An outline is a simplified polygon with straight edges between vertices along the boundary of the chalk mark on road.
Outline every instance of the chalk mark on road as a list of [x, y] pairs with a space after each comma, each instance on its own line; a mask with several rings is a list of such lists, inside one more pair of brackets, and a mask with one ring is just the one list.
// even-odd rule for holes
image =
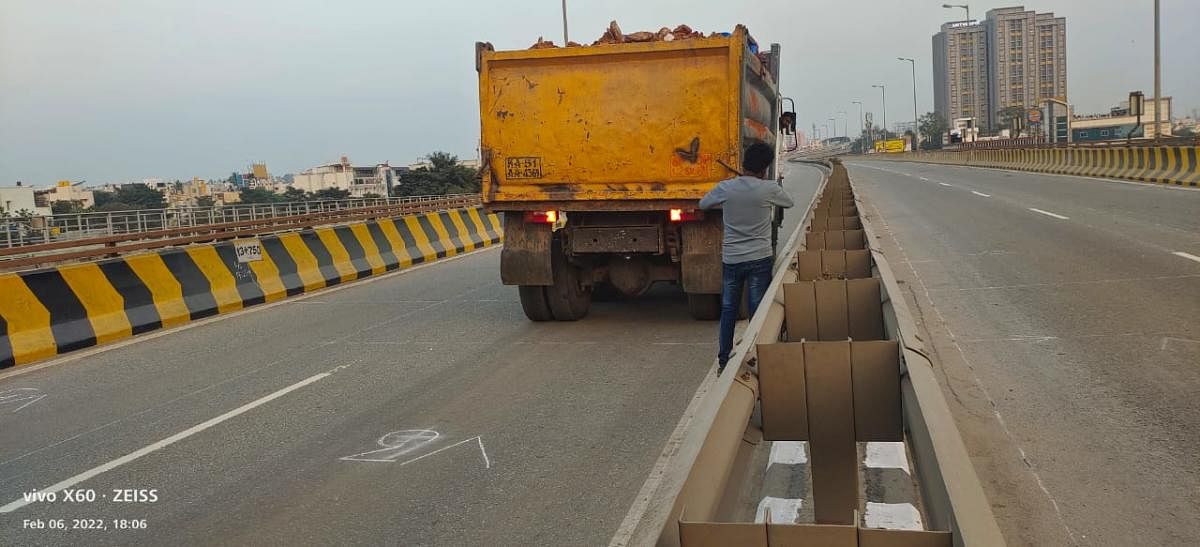
[[16, 388], [11, 390], [0, 391], [0, 406], [9, 405], [14, 405], [24, 402], [12, 410], [11, 413], [15, 413], [39, 401], [47, 396], [47, 395], [36, 388]]
[[393, 462], [400, 457], [415, 451], [437, 440], [440, 436], [439, 432], [428, 429], [416, 429], [395, 431], [383, 435], [376, 443], [382, 448], [340, 458], [346, 461]]
[[[339, 459], [343, 461], [349, 461], [383, 463], [398, 463], [398, 466], [403, 466], [468, 443], [475, 442], [478, 447], [486, 469], [490, 469], [490, 459], [487, 453], [481, 436], [474, 436], [412, 458], [397, 462], [401, 457], [406, 456], [425, 448], [437, 441], [441, 436], [437, 431], [425, 429], [418, 430], [404, 430], [392, 432], [385, 435], [377, 441], [383, 448], [345, 457]], [[365, 457], [373, 454], [377, 457]]]

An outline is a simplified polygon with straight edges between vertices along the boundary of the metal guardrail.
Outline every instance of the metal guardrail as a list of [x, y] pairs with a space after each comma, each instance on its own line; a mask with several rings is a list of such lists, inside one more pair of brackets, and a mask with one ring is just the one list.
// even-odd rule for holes
[[6, 248], [0, 246], [0, 269], [9, 270], [82, 259], [89, 259], [157, 248], [295, 230], [321, 225], [350, 222], [436, 210], [459, 208], [480, 205], [480, 196], [476, 194], [462, 194], [447, 196], [424, 196], [420, 199], [393, 200], [392, 204], [380, 199], [377, 205], [353, 208], [332, 209], [301, 214], [269, 217], [214, 224], [206, 224], [88, 238], [53, 241]]
[[450, 194], [452, 195], [378, 198], [360, 198], [274, 203], [234, 204], [209, 207], [174, 207], [170, 208], [48, 215], [0, 220], [0, 248], [9, 248], [63, 241], [82, 240], [99, 237], [150, 232], [172, 229], [233, 223], [376, 207], [426, 203], [448, 199], [477, 197], [477, 194]]

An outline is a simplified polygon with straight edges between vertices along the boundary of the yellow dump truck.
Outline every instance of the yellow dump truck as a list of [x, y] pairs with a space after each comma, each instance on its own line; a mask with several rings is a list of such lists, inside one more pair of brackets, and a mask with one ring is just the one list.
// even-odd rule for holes
[[785, 119], [778, 92], [779, 45], [761, 51], [744, 27], [738, 26], [732, 33], [676, 40], [496, 52], [490, 44], [477, 43], [483, 169], [483, 201], [488, 210], [503, 213], [505, 236], [500, 275], [504, 284], [517, 285], [524, 311], [531, 320], [576, 320], [586, 315], [594, 291], [638, 296], [656, 281], [676, 282], [686, 291], [693, 316], [711, 320], [719, 315], [722, 227], [720, 213], [698, 211], [698, 200], [719, 181], [735, 175], [744, 149], [755, 141], [777, 146], [780, 119]]

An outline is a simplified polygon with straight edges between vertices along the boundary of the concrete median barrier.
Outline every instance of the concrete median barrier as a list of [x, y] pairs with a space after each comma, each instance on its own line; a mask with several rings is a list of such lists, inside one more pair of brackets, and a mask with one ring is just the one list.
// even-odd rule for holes
[[0, 274], [0, 368], [21, 365], [82, 348], [107, 343], [152, 330], [180, 325], [189, 321], [220, 314], [486, 247], [502, 241], [500, 218], [476, 207], [417, 214], [208, 244], [172, 248], [100, 261], [65, 265], [24, 272]]
[[929, 151], [916, 154], [875, 154], [864, 158], [998, 168], [1047, 173], [1131, 180], [1154, 183], [1196, 187], [1200, 185], [1200, 146], [1136, 146], [1135, 147], [1006, 149], [939, 151]]

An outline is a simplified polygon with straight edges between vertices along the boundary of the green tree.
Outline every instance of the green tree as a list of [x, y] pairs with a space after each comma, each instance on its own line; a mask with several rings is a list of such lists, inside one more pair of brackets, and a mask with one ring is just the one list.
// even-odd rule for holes
[[74, 214], [83, 212], [84, 208], [82, 205], [82, 201], [76, 200], [60, 200], [51, 203], [51, 210], [53, 214]]
[[332, 200], [347, 199], [350, 195], [350, 191], [337, 188], [324, 188], [312, 194], [312, 199], [321, 200]]
[[947, 133], [948, 126], [944, 117], [934, 112], [929, 112], [919, 117], [919, 127], [922, 138], [922, 148], [933, 149], [941, 148], [943, 137]]
[[1008, 129], [1013, 132], [1011, 136], [1016, 137], [1016, 132], [1025, 126], [1024, 120], [1025, 120], [1026, 111], [1024, 107], [1017, 105], [1003, 108], [997, 112], [998, 126], [1001, 129]]
[[1182, 127], [1173, 132], [1174, 136], [1185, 137], [1191, 137], [1196, 135], [1195, 131], [1189, 127]]
[[309, 200], [310, 196], [307, 192], [299, 188], [293, 187], [289, 187], [282, 193], [283, 201], [290, 202], [296, 202]]
[[215, 206], [215, 199], [211, 196], [199, 196], [196, 200], [196, 207], [204, 207], [206, 208]]
[[382, 195], [374, 193], [365, 193], [360, 197], [367, 199], [378, 199], [383, 197]]
[[102, 201], [100, 194], [110, 194], [106, 192], [95, 192], [97, 207], [110, 201], [123, 203], [134, 209], [160, 209], [166, 207], [166, 202], [163, 194], [143, 184], [126, 184], [119, 187]]
[[273, 203], [285, 201], [283, 196], [267, 189], [261, 188], [252, 188], [240, 191], [240, 201], [243, 203]]
[[439, 195], [459, 193], [478, 193], [481, 188], [481, 181], [474, 169], [460, 165], [456, 156], [445, 152], [434, 152], [426, 156], [432, 166], [410, 171], [402, 175], [393, 190], [394, 195], [401, 196], [426, 195]]

